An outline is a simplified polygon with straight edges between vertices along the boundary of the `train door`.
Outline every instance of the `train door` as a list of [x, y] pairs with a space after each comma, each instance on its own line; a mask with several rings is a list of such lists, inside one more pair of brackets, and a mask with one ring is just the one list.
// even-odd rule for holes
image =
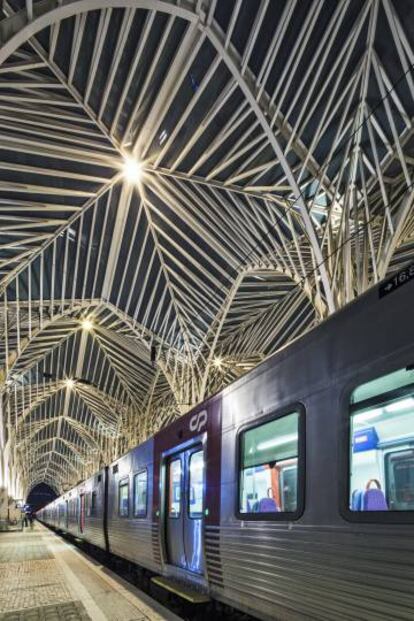
[[166, 481], [167, 485], [166, 502], [166, 547], [168, 563], [193, 572], [202, 574], [204, 570], [203, 543], [204, 499], [205, 482], [204, 469], [204, 451], [201, 445], [197, 445], [181, 452], [168, 459], [166, 466]]
[[65, 528], [68, 529], [69, 525], [69, 502], [67, 499], [65, 502]]
[[85, 523], [85, 494], [80, 494], [79, 499], [79, 529], [80, 533], [84, 533]]
[[410, 449], [390, 452], [386, 456], [386, 485], [388, 504], [390, 510], [401, 510], [405, 511], [414, 509], [414, 450]]
[[298, 468], [297, 464], [287, 460], [285, 465], [280, 468], [280, 479], [281, 501], [279, 506], [281, 507], [282, 511], [289, 512], [293, 512], [296, 510], [297, 494]]

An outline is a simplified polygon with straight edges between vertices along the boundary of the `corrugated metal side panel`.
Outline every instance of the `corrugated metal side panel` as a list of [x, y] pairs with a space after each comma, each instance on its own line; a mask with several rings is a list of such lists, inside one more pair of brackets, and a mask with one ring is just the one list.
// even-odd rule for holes
[[128, 519], [116, 517], [108, 520], [109, 543], [111, 552], [121, 557], [125, 558], [145, 567], [152, 569], [156, 566], [153, 555], [152, 534], [152, 522], [148, 519]]
[[[108, 534], [110, 551], [115, 554], [149, 569], [157, 570], [158, 566], [154, 560], [152, 540], [152, 510], [153, 440], [149, 440], [126, 454], [109, 467], [108, 476]], [[147, 501], [147, 514], [146, 518], [132, 517], [134, 498], [134, 476], [145, 469], [148, 474]], [[129, 481], [129, 518], [119, 517], [119, 483]]]
[[[79, 531], [77, 513], [77, 507], [76, 509], [74, 505], [70, 508], [70, 510], [67, 529], [66, 527], [65, 531], [77, 537], [79, 535]], [[77, 498], [76, 500], [75, 498], [73, 502], [77, 502]]]
[[[285, 619], [364, 619], [368, 620], [413, 619], [414, 603], [414, 591], [412, 587], [414, 572], [414, 539], [407, 534], [406, 538], [389, 534], [384, 531], [370, 534], [365, 530], [359, 533], [319, 527], [296, 527], [292, 529], [285, 525], [271, 525], [263, 523], [247, 524], [242, 527], [221, 527], [217, 532], [224, 588], [223, 593], [236, 603], [252, 606], [263, 614]], [[213, 565], [209, 568], [212, 585], [219, 586], [220, 573]], [[209, 554], [217, 560], [212, 548], [210, 543]]]
[[162, 561], [161, 556], [160, 545], [159, 524], [156, 522], [152, 522], [151, 534], [152, 538], [152, 543], [153, 559], [155, 562], [157, 571], [161, 570]]
[[213, 586], [223, 587], [223, 576], [220, 549], [220, 528], [216, 526], [205, 526], [205, 555], [207, 574], [209, 583]]
[[103, 527], [103, 515], [99, 513], [95, 516], [89, 516], [85, 518], [85, 527], [83, 535], [79, 535], [90, 543], [105, 550], [105, 541]]

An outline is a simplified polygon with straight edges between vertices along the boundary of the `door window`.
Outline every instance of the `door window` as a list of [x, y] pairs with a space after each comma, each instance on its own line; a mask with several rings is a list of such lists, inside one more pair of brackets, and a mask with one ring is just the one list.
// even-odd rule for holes
[[409, 450], [397, 451], [389, 453], [386, 458], [386, 488], [388, 492], [389, 506], [394, 510], [414, 510], [414, 449]]
[[201, 450], [191, 454], [190, 458], [189, 471], [189, 514], [190, 518], [201, 518], [203, 511], [204, 472], [204, 454], [203, 450]]
[[147, 472], [146, 470], [135, 475], [134, 480], [134, 517], [145, 517], [147, 512]]
[[81, 533], [85, 532], [84, 531], [85, 521], [85, 495], [81, 494], [79, 498], [80, 509], [79, 514], [79, 528]]
[[96, 491], [92, 491], [91, 496], [90, 511], [90, 515], [92, 516], [96, 516], [97, 504], [97, 493]]
[[119, 482], [119, 503], [118, 507], [119, 511], [119, 517], [129, 517], [129, 480]]
[[169, 491], [168, 496], [169, 500], [168, 509], [168, 515], [172, 518], [176, 518], [180, 516], [181, 512], [181, 500], [182, 476], [181, 459], [174, 459], [169, 463], [168, 474]]
[[351, 396], [350, 447], [349, 509], [354, 512], [378, 511], [383, 512], [401, 512], [414, 510], [414, 452], [411, 445], [414, 440], [414, 370], [408, 367], [363, 384], [355, 389]]

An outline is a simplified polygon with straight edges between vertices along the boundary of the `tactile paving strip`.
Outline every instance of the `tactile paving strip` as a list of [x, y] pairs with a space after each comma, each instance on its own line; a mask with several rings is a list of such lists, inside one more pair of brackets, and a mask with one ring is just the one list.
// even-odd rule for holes
[[0, 564], [0, 613], [37, 607], [68, 602], [74, 599], [65, 583], [65, 579], [55, 560], [34, 561], [16, 562]]
[[41, 542], [34, 542], [33, 537], [25, 539], [21, 538], [18, 542], [14, 537], [5, 542], [0, 542], [0, 564], [13, 562], [16, 561], [27, 561], [36, 560], [53, 559], [53, 556], [41, 540]]
[[73, 601], [64, 604], [45, 606], [10, 612], [0, 614], [0, 621], [89, 621], [90, 619], [85, 610], [81, 602]]

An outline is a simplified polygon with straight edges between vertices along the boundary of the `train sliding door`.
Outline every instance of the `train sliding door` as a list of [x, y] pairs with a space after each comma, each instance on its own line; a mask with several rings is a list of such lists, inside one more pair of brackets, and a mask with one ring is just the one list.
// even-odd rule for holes
[[204, 569], [203, 547], [204, 495], [204, 452], [201, 445], [197, 445], [169, 458], [166, 465], [167, 469], [166, 481], [167, 485], [166, 502], [166, 547], [168, 563], [195, 573], [203, 573]]
[[396, 511], [405, 511], [414, 510], [414, 450], [410, 448], [403, 450], [388, 453], [386, 457], [385, 467], [386, 473], [386, 485], [389, 509]]

